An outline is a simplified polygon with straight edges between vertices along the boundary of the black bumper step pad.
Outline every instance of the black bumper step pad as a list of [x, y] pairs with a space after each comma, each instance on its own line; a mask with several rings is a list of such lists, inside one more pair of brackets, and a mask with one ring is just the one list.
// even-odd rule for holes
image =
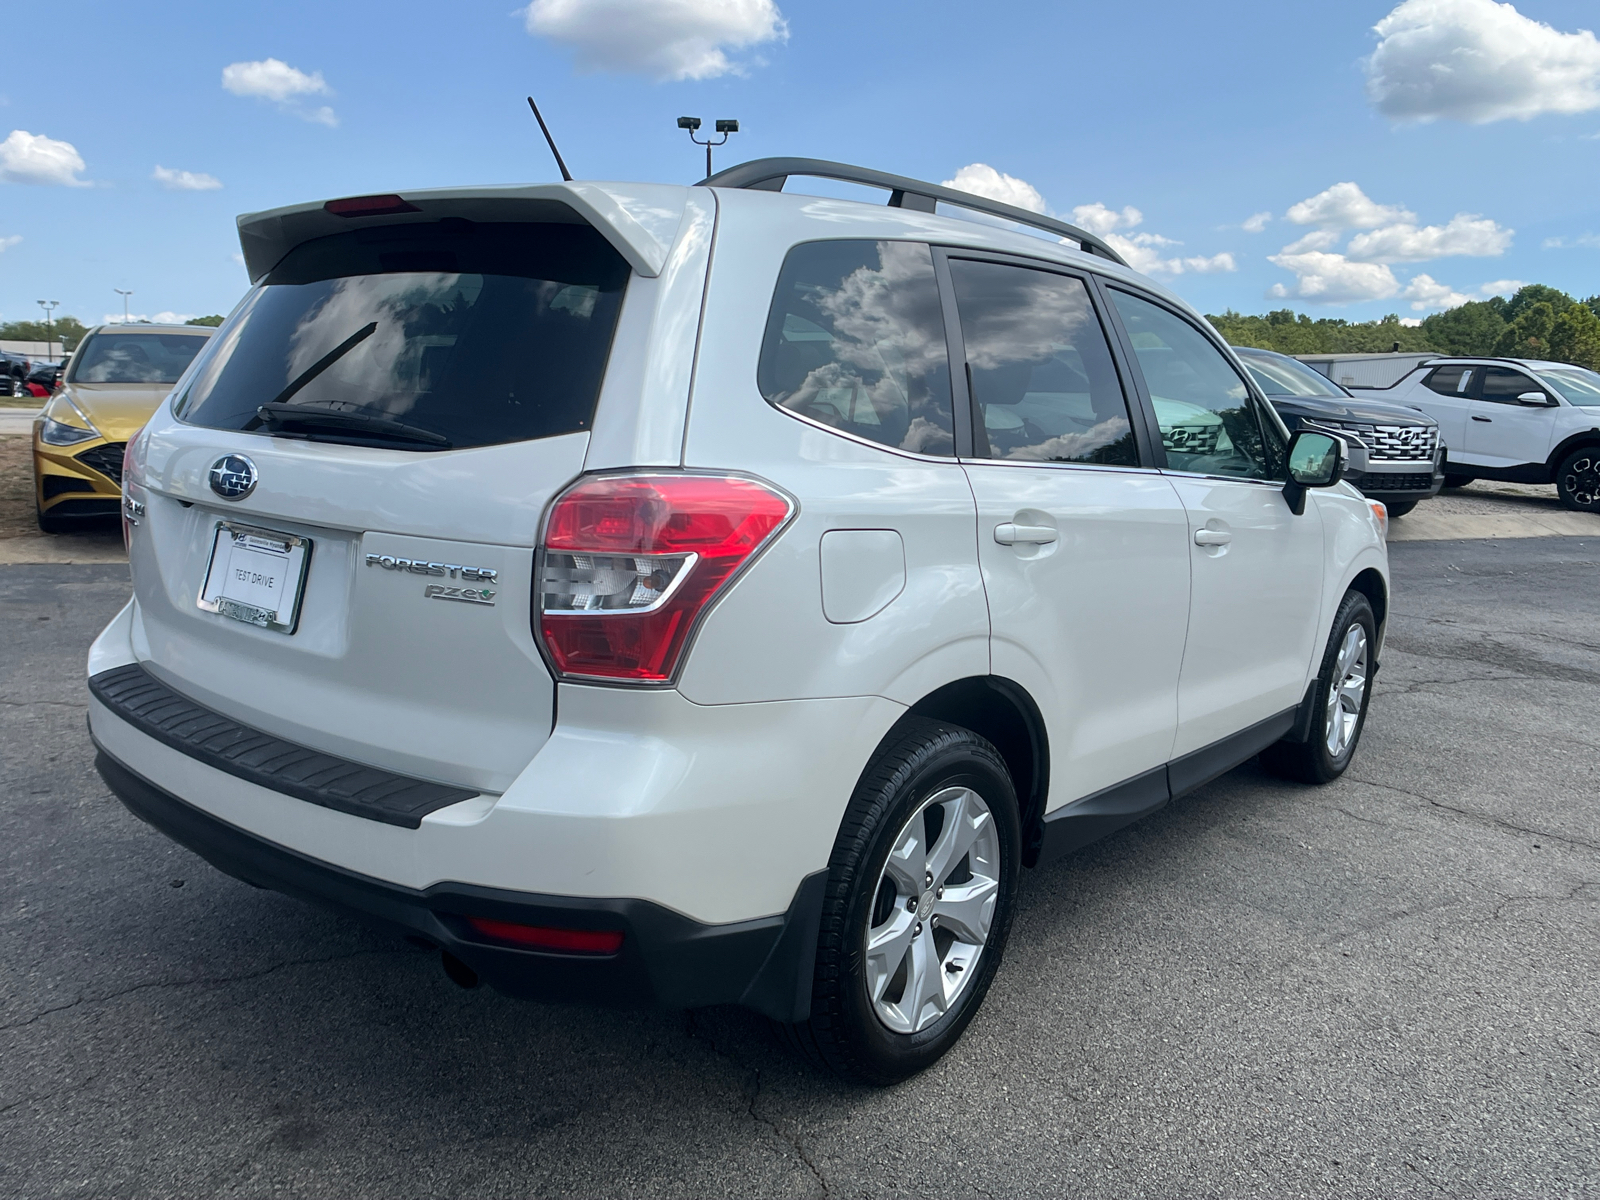
[[426, 814], [481, 794], [474, 791], [411, 778], [323, 753], [252, 728], [185, 698], [153, 677], [141, 664], [131, 664], [90, 677], [89, 690], [110, 711], [144, 733], [205, 764], [270, 790], [343, 813], [415, 830]]

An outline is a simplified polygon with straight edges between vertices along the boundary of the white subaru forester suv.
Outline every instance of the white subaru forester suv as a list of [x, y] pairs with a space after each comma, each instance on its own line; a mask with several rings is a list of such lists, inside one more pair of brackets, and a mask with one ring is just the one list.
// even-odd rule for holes
[[[1326, 431], [1287, 432], [1229, 351], [1195, 312], [1075, 227], [933, 185], [836, 164], [782, 159], [743, 165], [695, 187], [594, 183], [446, 190], [334, 200], [242, 217], [239, 234], [254, 286], [127, 451], [124, 512], [135, 595], [90, 651], [90, 723], [104, 779], [133, 812], [237, 878], [347, 910], [440, 948], [450, 977], [533, 998], [687, 1007], [739, 1003], [775, 1019], [812, 1058], [853, 1080], [891, 1082], [937, 1060], [974, 1016], [1001, 961], [1021, 870], [1084, 846], [1256, 755], [1277, 772], [1319, 783], [1342, 773], [1360, 738], [1389, 606], [1383, 509], [1338, 480], [1352, 447]], [[887, 206], [783, 193], [787, 176], [832, 176], [885, 188]]]

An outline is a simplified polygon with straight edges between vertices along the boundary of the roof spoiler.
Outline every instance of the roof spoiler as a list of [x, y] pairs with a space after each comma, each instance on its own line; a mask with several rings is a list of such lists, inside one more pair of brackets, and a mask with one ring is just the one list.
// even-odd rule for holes
[[650, 278], [660, 274], [685, 214], [687, 189], [670, 185], [584, 182], [511, 187], [438, 189], [355, 197], [299, 205], [239, 216], [237, 229], [250, 282], [256, 283], [294, 248], [307, 241], [371, 224], [430, 222], [453, 216], [474, 221], [541, 221], [588, 224], [604, 236], [639, 274]]
[[786, 157], [777, 157], [755, 160], [720, 171], [695, 185], [781, 192], [790, 176], [831, 179], [889, 190], [888, 206], [933, 213], [940, 202], [1045, 231], [1078, 243], [1083, 251], [1127, 267], [1126, 261], [1103, 239], [1072, 224], [968, 192], [858, 166], [817, 159]]

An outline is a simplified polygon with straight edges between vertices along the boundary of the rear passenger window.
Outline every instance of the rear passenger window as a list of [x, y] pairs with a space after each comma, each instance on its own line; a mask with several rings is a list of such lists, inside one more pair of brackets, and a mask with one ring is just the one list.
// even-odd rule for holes
[[1105, 335], [1083, 282], [1077, 278], [1023, 267], [953, 258], [950, 263], [975, 407], [993, 458], [1021, 461], [1137, 466], [1138, 456], [1126, 402]]
[[1425, 384], [1428, 388], [1442, 395], [1467, 396], [1470, 392], [1474, 368], [1460, 365], [1452, 365], [1438, 368], [1427, 377]]
[[949, 365], [938, 289], [929, 247], [923, 243], [842, 239], [794, 246], [785, 259], [766, 328], [757, 380], [763, 396], [776, 406], [840, 430], [897, 449], [932, 455], [954, 455]]

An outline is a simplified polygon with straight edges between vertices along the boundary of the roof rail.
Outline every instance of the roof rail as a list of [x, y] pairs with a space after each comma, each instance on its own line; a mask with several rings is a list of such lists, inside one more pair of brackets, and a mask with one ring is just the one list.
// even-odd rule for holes
[[1127, 267], [1126, 261], [1101, 238], [1072, 224], [967, 192], [871, 169], [818, 159], [779, 157], [756, 160], [725, 169], [695, 185], [781, 192], [789, 176], [826, 178], [889, 190], [888, 206], [931, 213], [942, 202], [1045, 231], [1078, 243], [1083, 251]]

